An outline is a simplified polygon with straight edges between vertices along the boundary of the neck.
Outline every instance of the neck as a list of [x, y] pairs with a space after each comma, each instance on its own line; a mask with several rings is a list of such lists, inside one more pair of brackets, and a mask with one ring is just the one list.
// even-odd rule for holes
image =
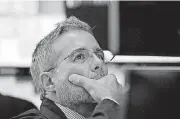
[[90, 117], [92, 114], [97, 104], [98, 103], [82, 103], [78, 105], [74, 105], [70, 107], [67, 108], [73, 109], [72, 110], [77, 112], [78, 113], [82, 115], [86, 118]]

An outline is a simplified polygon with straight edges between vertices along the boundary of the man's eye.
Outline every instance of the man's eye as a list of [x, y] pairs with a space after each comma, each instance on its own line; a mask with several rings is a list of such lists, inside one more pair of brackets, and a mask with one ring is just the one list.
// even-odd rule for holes
[[81, 60], [85, 58], [86, 57], [82, 54], [80, 54], [76, 56], [74, 60], [76, 61], [77, 60]]
[[104, 56], [100, 54], [96, 54], [99, 59], [104, 60]]

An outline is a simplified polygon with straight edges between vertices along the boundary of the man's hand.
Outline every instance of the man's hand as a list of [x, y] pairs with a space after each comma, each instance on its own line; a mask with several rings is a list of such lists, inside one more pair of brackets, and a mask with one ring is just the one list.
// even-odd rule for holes
[[124, 98], [125, 95], [124, 95], [127, 91], [127, 89], [122, 87], [122, 85], [118, 83], [117, 79], [116, 79], [115, 75], [111, 74], [101, 78], [102, 79], [96, 80], [90, 79], [83, 76], [77, 75], [78, 74], [73, 74], [69, 77], [69, 81], [70, 81], [74, 84], [78, 86], [80, 86], [86, 89], [93, 98], [95, 101], [99, 102], [106, 98], [112, 99], [120, 104], [123, 102]]

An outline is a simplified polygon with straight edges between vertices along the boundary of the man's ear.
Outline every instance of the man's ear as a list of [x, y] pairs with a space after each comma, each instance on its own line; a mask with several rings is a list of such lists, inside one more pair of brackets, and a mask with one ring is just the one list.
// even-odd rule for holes
[[42, 82], [44, 89], [48, 92], [56, 91], [55, 90], [55, 86], [52, 80], [52, 78], [51, 73], [47, 72], [42, 72], [39, 77], [39, 78]]

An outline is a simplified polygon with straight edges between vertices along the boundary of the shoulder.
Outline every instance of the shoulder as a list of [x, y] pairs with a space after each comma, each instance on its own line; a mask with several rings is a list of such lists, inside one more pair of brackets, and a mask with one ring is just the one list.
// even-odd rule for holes
[[0, 119], [6, 119], [19, 114], [24, 112], [30, 109], [36, 108], [37, 110], [37, 107], [31, 102], [18, 98], [10, 96], [5, 95], [1, 95], [0, 93], [0, 110], [1, 114], [0, 115]]
[[45, 117], [41, 114], [39, 110], [35, 109], [30, 109], [32, 110], [29, 110], [21, 114], [20, 114], [17, 116], [12, 117], [11, 119], [46, 119], [46, 117]]

